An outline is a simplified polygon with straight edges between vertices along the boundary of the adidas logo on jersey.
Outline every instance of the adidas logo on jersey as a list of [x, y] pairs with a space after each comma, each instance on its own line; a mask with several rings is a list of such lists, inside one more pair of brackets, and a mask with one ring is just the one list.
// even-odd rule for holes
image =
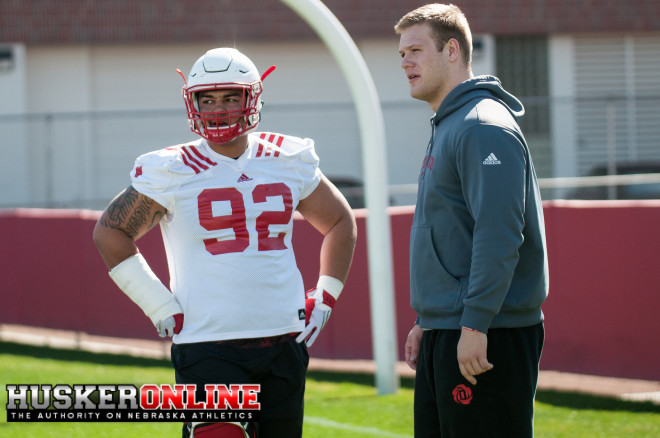
[[501, 161], [497, 159], [497, 157], [492, 153], [483, 161], [483, 165], [497, 165], [501, 164]]
[[253, 179], [244, 174], [243, 174], [238, 178], [237, 183], [238, 183], [250, 181]]

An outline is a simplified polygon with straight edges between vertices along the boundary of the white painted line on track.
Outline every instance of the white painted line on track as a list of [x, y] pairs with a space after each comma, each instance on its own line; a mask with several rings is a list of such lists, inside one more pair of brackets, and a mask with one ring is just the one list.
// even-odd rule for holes
[[373, 427], [366, 427], [337, 422], [326, 418], [305, 416], [304, 421], [310, 424], [331, 428], [345, 430], [361, 434], [367, 434], [381, 437], [396, 438], [412, 438], [412, 435], [406, 435], [389, 432]]

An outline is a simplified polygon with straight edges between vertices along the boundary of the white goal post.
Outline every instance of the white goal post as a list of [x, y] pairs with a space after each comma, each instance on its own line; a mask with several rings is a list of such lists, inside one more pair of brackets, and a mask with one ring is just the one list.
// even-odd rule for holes
[[281, 0], [309, 24], [329, 49], [342, 71], [350, 88], [356, 108], [360, 130], [366, 206], [368, 210], [367, 223], [367, 241], [370, 294], [370, 310], [374, 359], [376, 364], [376, 386], [379, 394], [397, 393], [399, 386], [399, 378], [396, 372], [397, 350], [395, 308], [391, 246], [391, 228], [387, 211], [388, 203], [385, 129], [382, 110], [373, 80], [367, 66], [356, 45], [342, 24], [320, 0]]

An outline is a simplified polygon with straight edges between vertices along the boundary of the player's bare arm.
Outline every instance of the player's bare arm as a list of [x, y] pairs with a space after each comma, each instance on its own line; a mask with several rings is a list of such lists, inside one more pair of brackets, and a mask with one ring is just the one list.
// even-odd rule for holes
[[299, 203], [298, 210], [308, 222], [324, 235], [321, 251], [319, 279], [315, 288], [308, 292], [306, 303], [306, 323], [305, 330], [296, 338], [297, 342], [305, 342], [308, 347], [312, 346], [328, 319], [336, 301], [343, 288], [351, 264], [357, 233], [357, 229], [353, 212], [344, 197], [332, 183], [323, 176], [317, 188], [306, 198]]
[[110, 203], [97, 222], [93, 234], [93, 239], [100, 254], [110, 272], [111, 277], [124, 293], [136, 303], [152, 321], [162, 338], [179, 333], [183, 324], [183, 310], [172, 293], [167, 289], [153, 273], [135, 245], [135, 241], [145, 234], [158, 223], [167, 210], [152, 199], [136, 191], [133, 187], [129, 186]]
[[326, 275], [345, 282], [351, 264], [357, 233], [357, 228], [354, 215], [352, 210], [343, 196], [339, 191], [324, 175], [321, 181], [315, 190], [306, 198], [300, 201], [297, 209], [309, 223], [325, 236], [321, 248], [320, 275]]
[[134, 187], [130, 186], [112, 200], [99, 219], [94, 229], [93, 239], [107, 267], [111, 269], [124, 260], [138, 252], [135, 242], [152, 228], [159, 223], [166, 212], [164, 207], [152, 199], [136, 191]]

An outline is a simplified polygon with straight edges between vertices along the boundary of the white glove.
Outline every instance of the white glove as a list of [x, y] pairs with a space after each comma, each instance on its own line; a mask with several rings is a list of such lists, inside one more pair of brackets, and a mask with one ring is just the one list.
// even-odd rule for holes
[[171, 337], [176, 334], [179, 334], [182, 328], [184, 319], [184, 315], [181, 313], [180, 313], [164, 318], [166, 319], [161, 320], [156, 323], [156, 327], [158, 331], [160, 337]]
[[321, 276], [318, 281], [316, 288], [309, 290], [306, 294], [306, 304], [305, 308], [306, 320], [306, 327], [296, 339], [296, 342], [305, 342], [308, 347], [312, 345], [327, 322], [337, 299], [343, 287], [343, 283], [335, 278], [327, 276]]

